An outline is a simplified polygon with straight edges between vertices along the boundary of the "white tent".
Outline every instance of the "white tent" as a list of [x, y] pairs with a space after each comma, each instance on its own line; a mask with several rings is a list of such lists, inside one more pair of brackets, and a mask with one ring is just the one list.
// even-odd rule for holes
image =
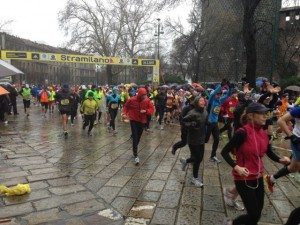
[[13, 75], [24, 74], [24, 73], [15, 67], [10, 64], [5, 62], [6, 61], [0, 60], [0, 78], [3, 77], [11, 76]]

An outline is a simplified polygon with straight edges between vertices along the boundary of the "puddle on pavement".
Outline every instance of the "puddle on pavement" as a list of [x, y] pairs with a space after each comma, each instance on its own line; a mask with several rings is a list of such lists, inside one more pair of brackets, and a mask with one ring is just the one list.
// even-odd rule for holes
[[147, 205], [134, 207], [130, 210], [135, 211], [149, 210], [153, 209], [155, 206], [155, 204], [151, 205]]
[[138, 218], [134, 218], [130, 217], [126, 219], [125, 224], [126, 225], [148, 225], [146, 224], [150, 222], [150, 220], [148, 219]]
[[97, 214], [99, 215], [116, 221], [117, 220], [123, 219], [123, 216], [119, 213], [116, 211], [112, 209], [106, 209], [101, 211]]
[[131, 209], [129, 213], [129, 218], [135, 218], [139, 220], [135, 221], [132, 222], [127, 224], [134, 224], [132, 225], [139, 224], [144, 224], [152, 218], [156, 205], [155, 203], [145, 202], [141, 202], [137, 201]]

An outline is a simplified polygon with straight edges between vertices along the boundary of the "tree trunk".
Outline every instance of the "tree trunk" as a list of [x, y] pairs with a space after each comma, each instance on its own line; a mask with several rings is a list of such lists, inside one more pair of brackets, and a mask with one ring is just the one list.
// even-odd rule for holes
[[244, 43], [246, 50], [246, 56], [247, 60], [246, 69], [246, 78], [248, 82], [249, 82], [251, 87], [255, 87], [256, 73], [257, 60], [256, 43], [256, 39], [255, 32], [256, 34], [256, 29], [254, 21], [254, 17], [255, 11], [258, 5], [261, 0], [243, 0], [244, 11], [243, 30], [243, 37]]
[[113, 77], [112, 70], [112, 66], [111, 65], [107, 65], [106, 68], [106, 74], [107, 80], [107, 84], [110, 85], [112, 84], [112, 75]]

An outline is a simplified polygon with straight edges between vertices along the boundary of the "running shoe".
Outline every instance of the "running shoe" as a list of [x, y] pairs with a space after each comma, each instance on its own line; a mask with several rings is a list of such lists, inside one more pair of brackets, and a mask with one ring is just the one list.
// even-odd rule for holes
[[271, 176], [270, 175], [266, 175], [265, 178], [266, 182], [267, 182], [268, 189], [272, 194], [274, 191], [274, 184], [271, 180]]
[[64, 131], [64, 137], [67, 138], [68, 136], [68, 132], [66, 131]]
[[111, 133], [112, 129], [109, 125], [107, 128], [109, 133]]
[[202, 188], [203, 187], [203, 183], [202, 182], [199, 178], [195, 178], [193, 177], [191, 181], [191, 183], [195, 185], [197, 187], [201, 187]]
[[210, 157], [210, 162], [213, 162], [218, 163], [216, 164], [223, 162], [220, 160], [215, 156], [211, 158]]
[[140, 157], [135, 157], [134, 160], [136, 165], [138, 165], [140, 163], [139, 158]]
[[237, 210], [239, 211], [243, 211], [245, 209], [243, 205], [239, 204], [235, 199], [233, 207]]
[[182, 165], [181, 164], [182, 170], [183, 171], [187, 170], [186, 169], [187, 164], [186, 159], [182, 158], [181, 157], [180, 161]]

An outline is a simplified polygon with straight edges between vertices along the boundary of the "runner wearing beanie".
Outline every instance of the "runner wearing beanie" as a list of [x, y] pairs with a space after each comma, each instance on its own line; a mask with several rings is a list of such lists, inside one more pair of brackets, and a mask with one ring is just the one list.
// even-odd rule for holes
[[127, 117], [129, 118], [131, 127], [133, 146], [133, 153], [134, 159], [136, 164], [139, 164], [138, 151], [138, 145], [142, 134], [146, 123], [147, 123], [147, 116], [152, 115], [154, 111], [154, 107], [150, 100], [147, 96], [147, 92], [145, 88], [139, 88], [138, 93], [136, 96], [130, 98], [125, 104], [123, 108], [123, 114]]

